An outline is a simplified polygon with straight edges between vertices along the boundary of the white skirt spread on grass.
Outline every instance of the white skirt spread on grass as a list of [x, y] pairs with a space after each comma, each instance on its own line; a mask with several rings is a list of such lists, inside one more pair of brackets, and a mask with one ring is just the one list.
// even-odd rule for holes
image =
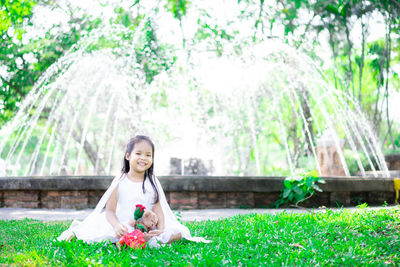
[[[69, 228], [56, 239], [60, 241], [67, 240], [73, 234], [80, 240], [88, 243], [101, 242], [103, 241], [115, 243], [119, 241], [111, 225], [107, 220], [105, 214], [105, 206], [113, 191], [118, 187], [118, 198], [116, 212], [117, 217], [122, 224], [128, 227], [129, 233], [134, 229], [128, 225], [129, 220], [133, 219], [136, 204], [142, 204], [148, 209], [152, 209], [155, 196], [155, 192], [148, 178], [145, 182], [145, 192], [143, 192], [142, 186], [142, 182], [134, 182], [128, 179], [125, 174], [120, 177], [115, 177], [112, 183], [100, 200], [95, 209], [91, 214], [82, 221], [74, 220]], [[147, 243], [149, 247], [157, 247], [168, 242], [171, 236], [180, 233], [184, 239], [196, 242], [202, 242], [207, 243], [212, 242], [201, 237], [195, 237], [191, 236], [189, 229], [178, 221], [167, 203], [166, 198], [160, 183], [156, 177], [155, 180], [159, 194], [159, 198], [163, 212], [164, 218], [164, 231], [161, 235], [151, 238]]]

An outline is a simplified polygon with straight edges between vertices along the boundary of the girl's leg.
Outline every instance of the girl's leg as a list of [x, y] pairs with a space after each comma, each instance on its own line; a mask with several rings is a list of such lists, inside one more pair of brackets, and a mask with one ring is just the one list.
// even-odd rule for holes
[[169, 244], [182, 239], [182, 237], [181, 233], [176, 233], [178, 234], [172, 235], [171, 236], [168, 242], [167, 243]]

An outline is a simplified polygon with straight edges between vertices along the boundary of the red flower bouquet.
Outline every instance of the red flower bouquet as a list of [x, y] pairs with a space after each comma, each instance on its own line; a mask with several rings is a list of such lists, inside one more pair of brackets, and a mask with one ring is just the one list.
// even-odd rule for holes
[[142, 204], [137, 204], [136, 207], [134, 214], [135, 221], [136, 220], [137, 220], [142, 217], [145, 209], [146, 209], [145, 206], [141, 205]]
[[[127, 247], [137, 249], [141, 248], [142, 249], [146, 248], [146, 243], [143, 232], [146, 232], [146, 228], [142, 225], [141, 224], [137, 224], [136, 226], [135, 224], [135, 230], [122, 236], [117, 244], [119, 248], [123, 247]], [[142, 205], [137, 203], [134, 213], [135, 222], [136, 221], [142, 217], [146, 208]]]
[[133, 232], [128, 233], [121, 237], [121, 238], [117, 244], [118, 247], [127, 247], [137, 249], [142, 248], [140, 249], [144, 249], [146, 247], [146, 243], [143, 232], [140, 232], [142, 231], [135, 229], [137, 230], [131, 231]]

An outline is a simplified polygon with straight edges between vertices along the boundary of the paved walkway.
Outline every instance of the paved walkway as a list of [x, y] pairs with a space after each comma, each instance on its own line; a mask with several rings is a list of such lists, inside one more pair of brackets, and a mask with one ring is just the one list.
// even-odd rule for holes
[[[0, 208], [0, 219], [5, 220], [13, 220], [15, 219], [20, 220], [26, 218], [41, 220], [46, 221], [61, 220], [84, 219], [93, 209], [78, 210], [70, 209], [35, 209], [13, 208]], [[198, 209], [196, 210], [187, 210], [179, 211], [182, 221], [191, 221], [214, 220], [234, 216], [239, 214], [262, 213], [269, 213], [274, 214], [284, 211], [281, 209]], [[294, 209], [289, 212], [305, 212], [304, 210]]]
[[[35, 219], [45, 221], [65, 220], [84, 219], [93, 209], [78, 210], [70, 209], [35, 209], [13, 208], [0, 208], [0, 220], [20, 220], [26, 218]], [[215, 220], [234, 216], [240, 214], [262, 213], [276, 214], [285, 211], [289, 213], [303, 213], [311, 211], [307, 209], [198, 209], [196, 210], [189, 210], [179, 211], [182, 221], [192, 221]], [[367, 209], [381, 209], [387, 207], [371, 207]], [[324, 211], [327, 209], [316, 209], [316, 211]], [[358, 208], [347, 208], [348, 209], [355, 210]], [[333, 210], [340, 210], [334, 208]]]

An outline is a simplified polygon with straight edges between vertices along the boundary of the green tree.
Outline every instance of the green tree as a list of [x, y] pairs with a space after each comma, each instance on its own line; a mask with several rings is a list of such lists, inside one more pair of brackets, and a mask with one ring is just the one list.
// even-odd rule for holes
[[18, 104], [29, 91], [30, 88], [23, 87], [15, 83], [14, 77], [21, 79], [20, 82], [24, 83], [28, 83], [32, 81], [32, 74], [28, 73], [22, 77], [14, 76], [14, 73], [23, 71], [27, 72], [31, 72], [24, 64], [26, 61], [26, 57], [23, 57], [24, 52], [20, 51], [22, 46], [22, 39], [25, 32], [25, 26], [29, 25], [32, 14], [32, 10], [37, 3], [37, 1], [31, 0], [32, 1], [16, 0], [12, 1], [6, 0], [1, 0], [0, 15], [0, 67], [2, 71], [0, 73], [0, 125], [11, 118], [17, 108]]
[[[332, 55], [333, 69], [329, 72], [336, 87], [346, 92], [358, 101], [363, 110], [373, 110], [367, 114], [375, 127], [376, 133], [383, 135], [383, 140], [389, 137], [389, 143], [394, 150], [395, 144], [392, 129], [391, 115], [388, 108], [388, 102], [390, 95], [390, 85], [395, 86], [398, 82], [398, 75], [391, 67], [394, 63], [398, 64], [400, 43], [398, 38], [400, 22], [400, 5], [398, 1], [392, 0], [331, 0], [327, 1], [323, 0], [312, 1], [300, 0], [291, 1], [283, 0], [278, 0], [274, 15], [269, 17], [263, 25], [271, 27], [279, 21], [283, 26], [283, 34], [288, 42], [301, 48], [305, 40], [313, 39], [314, 49], [318, 49], [319, 43], [318, 39], [321, 34], [327, 32]], [[386, 30], [384, 38], [368, 44], [366, 40], [370, 32], [375, 29], [370, 28], [371, 20], [379, 16], [383, 18], [386, 26]], [[351, 34], [356, 25], [361, 25], [361, 39], [357, 40]], [[371, 94], [370, 85], [363, 81], [367, 80], [377, 85], [376, 92]], [[265, 1], [260, 1], [260, 15]], [[301, 18], [305, 14], [309, 15], [307, 19]], [[380, 113], [385, 108], [384, 117]], [[309, 54], [314, 52], [306, 50]], [[387, 126], [382, 127], [382, 122]], [[381, 133], [382, 128], [386, 130]]]

